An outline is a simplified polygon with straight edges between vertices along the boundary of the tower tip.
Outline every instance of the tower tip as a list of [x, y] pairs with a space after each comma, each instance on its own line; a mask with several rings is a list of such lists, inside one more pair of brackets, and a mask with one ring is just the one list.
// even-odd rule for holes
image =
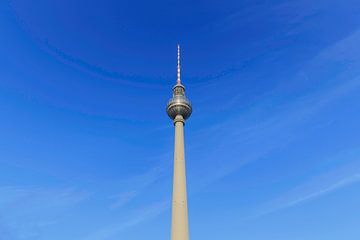
[[178, 55], [177, 70], [177, 84], [181, 84], [180, 71], [180, 46], [181, 45], [177, 44], [178, 51]]

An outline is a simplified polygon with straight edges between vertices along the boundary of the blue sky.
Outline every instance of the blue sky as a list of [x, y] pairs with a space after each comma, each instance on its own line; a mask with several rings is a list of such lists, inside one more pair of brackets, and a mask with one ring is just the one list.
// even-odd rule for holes
[[5, 0], [0, 3], [0, 238], [6, 240], [61, 240], [170, 239], [173, 138], [173, 126], [164, 109], [176, 77], [176, 44], [180, 42], [182, 50], [182, 79], [194, 109], [185, 129], [190, 232], [191, 239], [264, 240], [333, 240], [337, 239], [358, 240], [360, 235], [360, 6], [357, 1], [344, 0], [242, 1], [159, 1]]

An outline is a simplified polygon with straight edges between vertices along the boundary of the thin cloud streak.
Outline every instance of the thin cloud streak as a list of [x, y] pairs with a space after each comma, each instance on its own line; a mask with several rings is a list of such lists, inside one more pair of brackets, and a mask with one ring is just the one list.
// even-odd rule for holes
[[360, 173], [347, 177], [342, 179], [334, 183], [319, 190], [300, 197], [298, 198], [282, 204], [282, 205], [277, 206], [259, 213], [251, 217], [252, 218], [256, 218], [270, 214], [287, 208], [290, 208], [315, 199], [327, 194], [329, 194], [336, 191], [346, 187], [350, 185], [358, 183], [360, 180]]
[[145, 221], [147, 221], [156, 217], [165, 211], [170, 208], [170, 202], [167, 198], [158, 202], [153, 203], [144, 207], [138, 208], [135, 211], [132, 216], [126, 219], [119, 221], [114, 224], [108, 225], [101, 228], [81, 239], [84, 240], [105, 240], [111, 237], [115, 236], [121, 232], [126, 229], [137, 225]]
[[325, 194], [330, 193], [339, 189], [347, 186], [351, 184], [358, 183], [356, 182], [360, 181], [360, 173], [358, 174], [356, 174], [347, 178], [342, 179], [334, 184], [328, 187], [300, 198], [286, 204], [284, 207], [291, 207], [293, 206], [312, 199], [319, 197]]
[[50, 225], [54, 225], [58, 223], [57, 218], [72, 208], [87, 200], [91, 195], [90, 193], [83, 190], [78, 190], [75, 188], [48, 188], [40, 187], [18, 186], [4, 186], [0, 188], [0, 215], [2, 219], [0, 223], [0, 232], [3, 231], [7, 232], [11, 237], [10, 239], [26, 239], [32, 237], [38, 238], [42, 229], [47, 229]]
[[[112, 202], [109, 207], [111, 209], [116, 209], [122, 207], [130, 202], [140, 195], [141, 195], [144, 189], [150, 186], [156, 182], [160, 179], [164, 177], [165, 167], [161, 164], [157, 166], [144, 173], [132, 176], [129, 178], [121, 180], [117, 184], [119, 189], [120, 188], [124, 190], [119, 193], [112, 195], [108, 198], [112, 200]], [[156, 159], [161, 159], [166, 155], [161, 155]]]
[[[203, 173], [211, 173], [211, 175], [201, 177], [201, 182], [209, 182], [201, 184], [205, 186], [209, 183], [233, 173], [246, 164], [260, 159], [271, 151], [290, 143], [296, 135], [292, 133], [298, 130], [299, 125], [303, 124], [310, 120], [316, 113], [336, 100], [354, 92], [359, 90], [360, 84], [360, 77], [357, 76], [349, 78], [348, 71], [360, 66], [359, 62], [354, 60], [354, 55], [358, 52], [351, 50], [357, 46], [357, 43], [360, 38], [360, 29], [357, 29], [347, 37], [322, 50], [311, 60], [305, 66], [298, 74], [309, 73], [315, 69], [334, 60], [339, 61], [351, 60], [351, 66], [339, 76], [336, 82], [329, 87], [320, 89], [306, 95], [303, 95], [290, 102], [279, 103], [277, 106], [273, 106], [269, 109], [268, 100], [261, 101], [248, 111], [240, 114], [234, 118], [209, 126], [196, 133], [195, 138], [214, 137], [217, 141], [216, 147], [211, 151], [211, 155], [206, 157], [208, 163], [208, 158], [212, 159], [212, 156], [222, 156], [223, 158], [221, 165], [215, 165], [213, 170], [209, 169]], [[265, 97], [271, 99], [282, 91], [282, 86], [280, 85]], [[259, 110], [264, 116], [261, 121], [250, 121], [256, 114], [259, 115]], [[251, 146], [262, 146], [260, 151], [250, 152]], [[240, 154], [234, 151], [235, 148], [240, 151], [239, 146], [243, 146], [245, 151]], [[231, 138], [232, 141], [221, 141], [225, 138]], [[237, 161], [229, 161], [233, 158], [240, 159]], [[284, 136], [279, 136], [279, 132], [283, 132]], [[228, 153], [228, 149], [231, 149], [232, 154]], [[209, 167], [210, 169], [212, 164], [205, 164]], [[228, 144], [220, 144], [225, 142]]]

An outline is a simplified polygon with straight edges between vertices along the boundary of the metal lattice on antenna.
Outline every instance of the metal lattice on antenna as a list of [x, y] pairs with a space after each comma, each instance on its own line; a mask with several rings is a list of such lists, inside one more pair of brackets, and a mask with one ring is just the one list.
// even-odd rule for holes
[[178, 49], [178, 57], [177, 61], [178, 59], [177, 66], [177, 84], [181, 84], [180, 69], [180, 46], [179, 44], [177, 45]]

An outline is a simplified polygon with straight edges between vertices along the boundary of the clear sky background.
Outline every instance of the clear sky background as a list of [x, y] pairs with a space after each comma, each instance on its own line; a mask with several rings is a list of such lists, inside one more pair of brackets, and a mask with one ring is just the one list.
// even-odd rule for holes
[[164, 240], [170, 237], [173, 143], [174, 131], [172, 123], [165, 113], [165, 107], [176, 79], [176, 43], [182, 46], [182, 79], [194, 110], [185, 128], [190, 234], [191, 239], [212, 240], [360, 240], [360, 5], [358, 0], [324, 0], [262, 1], [253, 0], [213, 1], [165, 1], [3, 0], [0, 4], [0, 240]]

